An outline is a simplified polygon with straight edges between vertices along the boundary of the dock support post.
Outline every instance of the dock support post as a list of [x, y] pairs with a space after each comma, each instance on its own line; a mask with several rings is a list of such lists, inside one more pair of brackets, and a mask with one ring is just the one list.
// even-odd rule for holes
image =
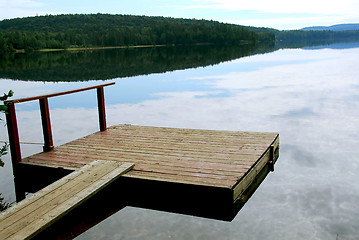
[[6, 116], [8, 133], [10, 146], [11, 155], [13, 171], [15, 177], [18, 166], [18, 162], [19, 163], [22, 161], [20, 144], [18, 130], [15, 108], [15, 104], [11, 102], [7, 104], [7, 111]]
[[104, 93], [104, 89], [103, 87], [99, 87], [98, 89], [97, 87], [97, 93], [98, 105], [99, 121], [100, 131], [105, 131], [107, 127], [106, 125], [106, 121], [105, 104]]
[[52, 133], [51, 126], [49, 109], [48, 102], [48, 98], [44, 97], [46, 98], [43, 98], [39, 99], [41, 115], [43, 131], [44, 140], [44, 144], [43, 148], [44, 152], [46, 152], [50, 151], [54, 148], [53, 143]]
[[15, 176], [14, 174], [14, 180], [15, 194], [15, 198], [17, 203], [25, 199], [26, 197], [26, 193], [24, 189], [23, 183], [24, 179], [20, 176]]
[[269, 150], [270, 152], [270, 157], [268, 163], [269, 169], [272, 173], [274, 170], [274, 161], [275, 161], [274, 157], [274, 153], [275, 149], [274, 150], [274, 145], [271, 145]]

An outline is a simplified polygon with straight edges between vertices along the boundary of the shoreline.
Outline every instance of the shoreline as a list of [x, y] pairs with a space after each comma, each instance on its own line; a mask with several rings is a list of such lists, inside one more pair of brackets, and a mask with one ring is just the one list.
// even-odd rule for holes
[[[77, 51], [90, 50], [94, 50], [113, 49], [117, 49], [136, 48], [142, 48], [159, 47], [163, 47], [168, 45], [137, 45], [135, 46], [121, 46], [103, 47], [72, 47], [64, 49], [44, 49], [32, 50], [35, 52], [46, 52], [65, 51]], [[17, 50], [20, 51], [22, 50]]]
[[[32, 50], [34, 52], [48, 52], [69, 51], [77, 51], [96, 50], [117, 49], [140, 48], [151, 48], [156, 47], [177, 46], [189, 46], [185, 44], [177, 44], [179, 45], [173, 44], [157, 44], [159, 45], [153, 44], [155, 45], [138, 45], [122, 46], [118, 46], [98, 47], [77, 47], [61, 48], [55, 49], [57, 48], [48, 48]], [[194, 44], [190, 44], [190, 45], [195, 46], [203, 46], [214, 45], [216, 44], [206, 43], [198, 43]], [[16, 48], [15, 53], [26, 53], [25, 49], [17, 49]], [[240, 45], [246, 45], [251, 44], [254, 42], [246, 41], [242, 41]]]

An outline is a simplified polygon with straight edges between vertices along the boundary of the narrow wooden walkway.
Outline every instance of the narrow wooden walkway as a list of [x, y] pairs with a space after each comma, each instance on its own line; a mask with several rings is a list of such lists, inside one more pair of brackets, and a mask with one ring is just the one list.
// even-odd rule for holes
[[134, 163], [123, 163], [116, 161], [107, 161], [97, 160], [72, 173], [43, 189], [4, 212], [0, 213], [0, 239], [31, 239], [45, 229], [95, 194], [97, 192], [131, 169]]
[[249, 185], [260, 171], [268, 164], [272, 167], [278, 157], [279, 137], [278, 133], [266, 133], [204, 130], [135, 126], [131, 125], [118, 125], [109, 128], [105, 131], [96, 133], [57, 147], [53, 151], [40, 153], [23, 159], [22, 163], [39, 165], [56, 168], [61, 167], [71, 169], [77, 169], [97, 159], [131, 162], [135, 163], [135, 167], [123, 177], [128, 178], [192, 185], [226, 189], [231, 192], [231, 201], [234, 202]]

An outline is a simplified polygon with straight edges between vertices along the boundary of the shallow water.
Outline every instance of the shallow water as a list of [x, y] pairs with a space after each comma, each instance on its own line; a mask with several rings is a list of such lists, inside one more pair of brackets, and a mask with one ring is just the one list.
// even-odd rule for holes
[[[245, 57], [211, 66], [126, 78], [117, 78], [106, 82], [115, 81], [116, 85], [105, 89], [108, 125], [123, 123], [142, 125], [227, 130], [280, 132], [280, 157], [275, 167], [275, 171], [269, 175], [231, 223], [163, 212], [128, 207], [118, 212], [78, 237], [78, 239], [337, 239], [357, 239], [359, 224], [359, 158], [359, 110], [359, 46], [347, 44], [340, 48], [284, 49], [269, 53]], [[98, 130], [95, 92], [88, 92], [50, 99], [51, 117], [55, 145], [59, 145]], [[1, 92], [13, 89], [17, 98], [60, 91], [102, 83], [102, 81], [59, 83], [25, 82], [1, 79]], [[17, 112], [21, 142], [42, 142], [40, 119], [37, 103], [17, 104]], [[0, 191], [7, 202], [14, 202], [14, 193], [9, 155], [2, 157], [6, 167], [0, 168]], [[22, 145], [23, 158], [41, 150], [41, 145]], [[7, 139], [5, 127], [0, 132], [0, 140]]]

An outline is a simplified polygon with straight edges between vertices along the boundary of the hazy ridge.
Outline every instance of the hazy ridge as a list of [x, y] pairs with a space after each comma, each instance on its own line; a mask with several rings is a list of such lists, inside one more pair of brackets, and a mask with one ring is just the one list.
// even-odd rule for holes
[[355, 31], [359, 30], [359, 24], [355, 23], [351, 23], [353, 24], [338, 24], [330, 26], [314, 26], [302, 28], [301, 30], [306, 31]]

